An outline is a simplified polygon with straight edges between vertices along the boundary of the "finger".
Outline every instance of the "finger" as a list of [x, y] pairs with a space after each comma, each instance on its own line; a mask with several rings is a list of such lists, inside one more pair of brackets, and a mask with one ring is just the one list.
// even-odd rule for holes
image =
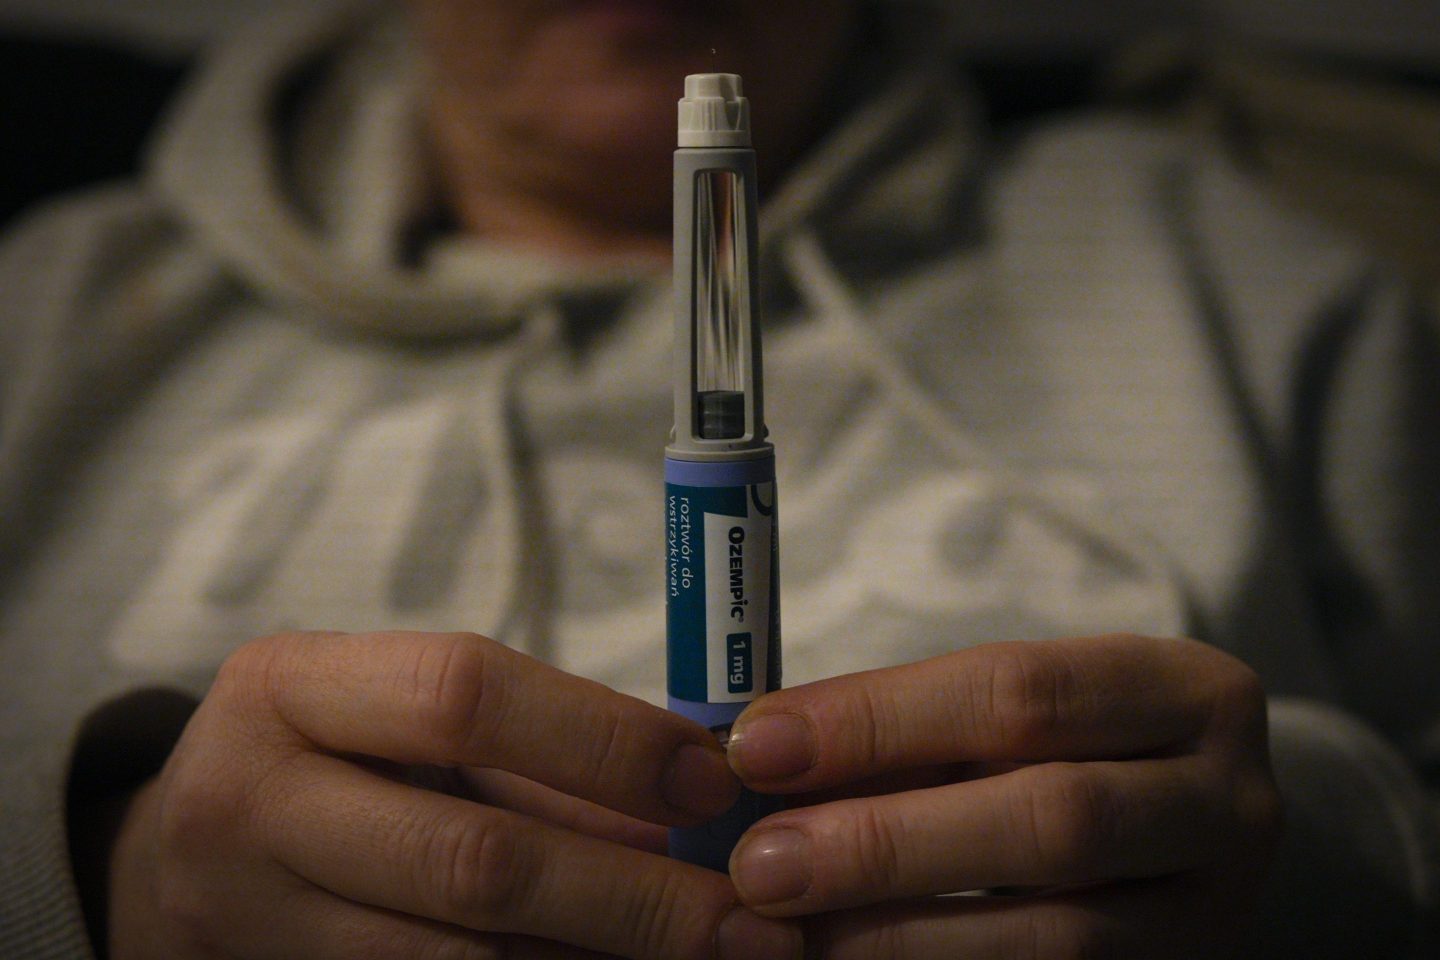
[[668, 850], [668, 831], [662, 826], [628, 816], [586, 800], [566, 794], [529, 779], [496, 768], [413, 766], [361, 756], [350, 756], [345, 759], [399, 782], [539, 818], [567, 829], [663, 855]]
[[1231, 955], [1247, 927], [1233, 900], [1199, 877], [1172, 877], [1164, 879], [1085, 889], [1046, 897], [945, 897], [880, 908], [840, 912], [815, 919], [805, 930], [810, 960], [953, 960], [957, 957], [1015, 960], [1052, 960], [1063, 957], [1124, 957], [1133, 960], [1196, 960]]
[[220, 678], [241, 695], [258, 696], [307, 741], [334, 752], [372, 755], [403, 763], [500, 767], [638, 818], [669, 824], [691, 824], [717, 816], [732, 805], [740, 789], [712, 735], [697, 724], [640, 700], [555, 669], [487, 639], [469, 634], [371, 634], [279, 637], [253, 643], [227, 661]]
[[1264, 696], [1252, 672], [1224, 653], [1198, 643], [1118, 636], [1079, 640], [989, 644], [905, 666], [835, 678], [767, 694], [743, 713], [729, 740], [730, 764], [751, 787], [778, 792], [813, 790], [901, 768], [964, 761], [1019, 761], [1124, 759], [1175, 748], [1202, 735], [1218, 701], [1240, 703], [1253, 729], [1263, 729]]
[[787, 806], [798, 808], [849, 799], [869, 797], [935, 787], [993, 775], [1013, 768], [1017, 765], [1002, 766], [995, 764], [968, 764], [958, 763], [897, 770], [866, 777], [816, 790], [786, 794]]
[[301, 753], [268, 779], [254, 800], [256, 829], [266, 850], [294, 874], [345, 899], [480, 931], [536, 936], [636, 960], [686, 956], [766, 958], [799, 957], [799, 930], [738, 907], [728, 878], [722, 874], [572, 832], [532, 818], [447, 795], [418, 790], [326, 754]]
[[346, 900], [314, 887], [305, 887], [289, 895], [285, 909], [273, 911], [264, 922], [251, 926], [251, 941], [240, 948], [248, 956], [282, 958], [304, 957], [310, 960], [390, 960], [397, 957], [429, 957], [451, 960], [612, 960], [613, 956], [543, 939], [507, 934], [488, 934]]
[[972, 782], [781, 812], [761, 822], [742, 838], [731, 859], [731, 873], [742, 900], [763, 915], [794, 916], [920, 896], [998, 887], [1052, 886], [1167, 875], [1203, 866], [1232, 851], [1240, 830], [1222, 781], [1199, 759], [1188, 757], [1162, 760], [1043, 764]]
[[289, 896], [284, 910], [274, 910], [265, 921], [248, 927], [250, 944], [229, 943], [232, 955], [265, 958], [304, 957], [316, 960], [364, 960], [397, 957], [444, 957], [459, 960], [505, 960], [502, 943], [497, 937], [345, 900], [309, 886]]
[[659, 854], [667, 852], [668, 834], [663, 827], [627, 816], [590, 802], [560, 792], [535, 782], [495, 768], [461, 768], [457, 771], [465, 787], [465, 795], [478, 802], [539, 818], [566, 829]]

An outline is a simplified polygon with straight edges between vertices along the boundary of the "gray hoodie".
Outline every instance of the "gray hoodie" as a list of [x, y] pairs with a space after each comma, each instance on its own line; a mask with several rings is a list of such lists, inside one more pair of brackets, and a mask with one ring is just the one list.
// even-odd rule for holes
[[[1208, 139], [1115, 113], [1056, 122], [1002, 149], [983, 141], [973, 99], [935, 30], [893, 31], [877, 51], [874, 89], [770, 196], [762, 213], [768, 419], [779, 453], [787, 685], [987, 642], [1116, 631], [1199, 636], [1250, 661], [1272, 689], [1272, 749], [1290, 810], [1288, 838], [1266, 910], [1266, 948], [1275, 956], [1422, 957], [1437, 895], [1436, 801], [1417, 773], [1440, 760], [1440, 554], [1435, 497], [1440, 336], [1433, 307], [1357, 244], [1270, 197]], [[144, 182], [93, 192], [35, 215], [0, 254], [0, 957], [77, 957], [88, 953], [66, 850], [65, 793], [124, 792], [155, 771], [220, 661], [244, 640], [289, 628], [478, 630], [574, 672], [656, 702], [664, 695], [660, 461], [669, 420], [669, 275], [645, 263], [578, 267], [425, 226], [430, 187], [416, 141], [413, 60], [402, 28], [368, 4], [314, 4], [259, 24], [211, 58], [162, 129]]]

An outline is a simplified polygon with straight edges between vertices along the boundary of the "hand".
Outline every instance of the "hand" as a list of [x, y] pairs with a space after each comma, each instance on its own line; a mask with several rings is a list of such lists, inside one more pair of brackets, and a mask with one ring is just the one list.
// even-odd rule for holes
[[[833, 960], [1115, 957], [1177, 959], [1228, 956], [1260, 884], [1279, 830], [1280, 800], [1268, 763], [1264, 694], [1255, 673], [1227, 654], [1196, 642], [1117, 636], [1092, 639], [986, 645], [903, 667], [847, 676], [766, 695], [741, 716], [730, 741], [730, 763], [747, 784], [760, 791], [799, 794], [806, 805], [768, 817], [742, 837], [729, 866], [743, 901], [765, 917], [813, 916], [806, 933], [808, 955]], [[940, 897], [963, 891], [987, 891], [989, 895]]]
[[[792, 958], [801, 950], [798, 929], [744, 910], [725, 875], [669, 860], [653, 849], [664, 840], [660, 824], [694, 824], [729, 807], [739, 788], [711, 734], [684, 718], [559, 671], [474, 635], [288, 635], [254, 642], [228, 659], [159, 776], [139, 793], [125, 817], [111, 862], [110, 943], [113, 960], [140, 958], [577, 958], [610, 955], [633, 958]], [[444, 779], [453, 790], [422, 789], [415, 781]]]

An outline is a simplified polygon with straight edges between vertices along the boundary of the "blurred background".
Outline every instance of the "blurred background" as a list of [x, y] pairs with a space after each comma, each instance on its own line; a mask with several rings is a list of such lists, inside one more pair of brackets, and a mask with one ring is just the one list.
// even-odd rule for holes
[[[1167, 4], [1144, 0], [932, 0], [953, 8], [962, 21], [964, 35], [979, 49], [1035, 50], [1103, 44], [1161, 20], [1193, 20], [1223, 22], [1240, 31], [1312, 47], [1329, 47], [1355, 54], [1433, 64], [1440, 51], [1440, 4], [1432, 0], [1172, 0]], [[92, 36], [164, 55], [184, 55], [260, 12], [308, 0], [0, 0], [0, 28], [8, 33], [25, 32]]]
[[[247, 20], [275, 8], [314, 0], [0, 0], [0, 144], [0, 228], [36, 199], [92, 181], [131, 173], [147, 131], [198, 52]], [[1187, 30], [1300, 49], [1312, 55], [1360, 62], [1431, 79], [1440, 77], [1440, 0], [1176, 0], [1163, 4], [1142, 0], [930, 0], [954, 11], [958, 45], [1002, 119], [1076, 105], [1090, 95], [1095, 64], [1124, 45], [1162, 29]]]

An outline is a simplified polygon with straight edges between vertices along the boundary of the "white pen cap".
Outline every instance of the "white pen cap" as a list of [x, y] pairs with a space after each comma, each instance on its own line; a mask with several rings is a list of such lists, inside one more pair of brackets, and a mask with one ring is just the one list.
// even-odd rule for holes
[[739, 75], [727, 73], [690, 74], [685, 80], [685, 95], [679, 102], [678, 147], [751, 147], [749, 102], [741, 93], [741, 79]]

